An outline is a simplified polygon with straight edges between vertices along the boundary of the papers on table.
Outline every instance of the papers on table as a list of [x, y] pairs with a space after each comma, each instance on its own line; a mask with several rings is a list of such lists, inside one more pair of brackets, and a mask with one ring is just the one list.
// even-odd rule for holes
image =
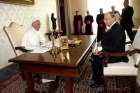
[[52, 48], [50, 47], [37, 47], [33, 49], [34, 50], [29, 53], [44, 53], [50, 50]]
[[47, 79], [43, 78], [42, 80], [41, 78], [42, 83], [46, 83], [54, 81], [54, 80]]
[[25, 48], [31, 50], [30, 54], [31, 53], [44, 53], [50, 50], [51, 48], [52, 50], [52, 42], [46, 42], [46, 44], [39, 46], [31, 47]]

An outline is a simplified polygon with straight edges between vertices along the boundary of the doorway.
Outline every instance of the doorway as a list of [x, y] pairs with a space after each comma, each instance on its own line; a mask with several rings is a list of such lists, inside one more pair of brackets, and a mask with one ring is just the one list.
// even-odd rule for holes
[[59, 10], [60, 22], [60, 30], [63, 32], [60, 34], [65, 35], [66, 35], [66, 24], [65, 15], [65, 11], [64, 0], [58, 0], [59, 5], [58, 9], [59, 7], [58, 12]]
[[[97, 1], [93, 0], [87, 0], [87, 7], [91, 15], [93, 15], [94, 19], [96, 22], [95, 18], [96, 20], [96, 17], [99, 12], [99, 8], [103, 8], [105, 14], [105, 12], [111, 11], [111, 6], [115, 6], [115, 9], [120, 12], [120, 15], [123, 7], [123, 4], [124, 0], [95, 0]], [[98, 28], [97, 27], [97, 23], [95, 22], [93, 23], [94, 29]], [[93, 30], [96, 31], [97, 31], [97, 30]], [[96, 33], [98, 32], [94, 32]]]

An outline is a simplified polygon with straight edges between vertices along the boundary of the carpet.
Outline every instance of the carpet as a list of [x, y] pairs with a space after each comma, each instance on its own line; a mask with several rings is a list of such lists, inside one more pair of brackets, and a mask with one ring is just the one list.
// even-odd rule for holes
[[[81, 68], [85, 70], [82, 73], [80, 78], [75, 78], [73, 81], [74, 86], [73, 89], [74, 92], [72, 93], [137, 93], [139, 92], [134, 92], [134, 89], [132, 89], [132, 85], [135, 84], [135, 78], [131, 77], [106, 77], [105, 80], [106, 84], [103, 86], [101, 86], [97, 88], [90, 88], [89, 86], [93, 81], [91, 80], [92, 74], [91, 66], [90, 63], [88, 63]], [[7, 83], [9, 84], [5, 87], [1, 89], [0, 93], [24, 93], [26, 88], [27, 88], [26, 83], [23, 79], [22, 80], [21, 74], [16, 74], [16, 76], [12, 78], [11, 78], [7, 81], [11, 81], [11, 79], [14, 80], [10, 83]], [[65, 88], [64, 77], [61, 77], [59, 81], [58, 88], [56, 89], [56, 93], [65, 93]], [[42, 92], [40, 91], [46, 91], [46, 93], [48, 93], [47, 90], [48, 92], [49, 83], [47, 83], [39, 85], [35, 83], [35, 90]], [[136, 88], [135, 86], [134, 88]]]

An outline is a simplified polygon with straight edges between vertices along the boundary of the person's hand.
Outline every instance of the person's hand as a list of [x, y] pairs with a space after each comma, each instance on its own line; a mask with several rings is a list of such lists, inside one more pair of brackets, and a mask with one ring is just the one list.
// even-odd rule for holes
[[99, 55], [99, 57], [103, 57], [103, 52], [102, 51], [98, 51], [97, 55]]

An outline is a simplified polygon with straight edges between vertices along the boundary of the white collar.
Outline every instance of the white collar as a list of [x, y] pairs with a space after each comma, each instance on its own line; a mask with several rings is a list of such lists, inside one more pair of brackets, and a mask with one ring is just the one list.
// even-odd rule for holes
[[113, 22], [110, 26], [105, 27], [108, 29], [106, 30], [110, 30], [112, 27], [117, 21]]
[[39, 33], [39, 31], [35, 30], [32, 26], [29, 31], [30, 31], [34, 33]]

